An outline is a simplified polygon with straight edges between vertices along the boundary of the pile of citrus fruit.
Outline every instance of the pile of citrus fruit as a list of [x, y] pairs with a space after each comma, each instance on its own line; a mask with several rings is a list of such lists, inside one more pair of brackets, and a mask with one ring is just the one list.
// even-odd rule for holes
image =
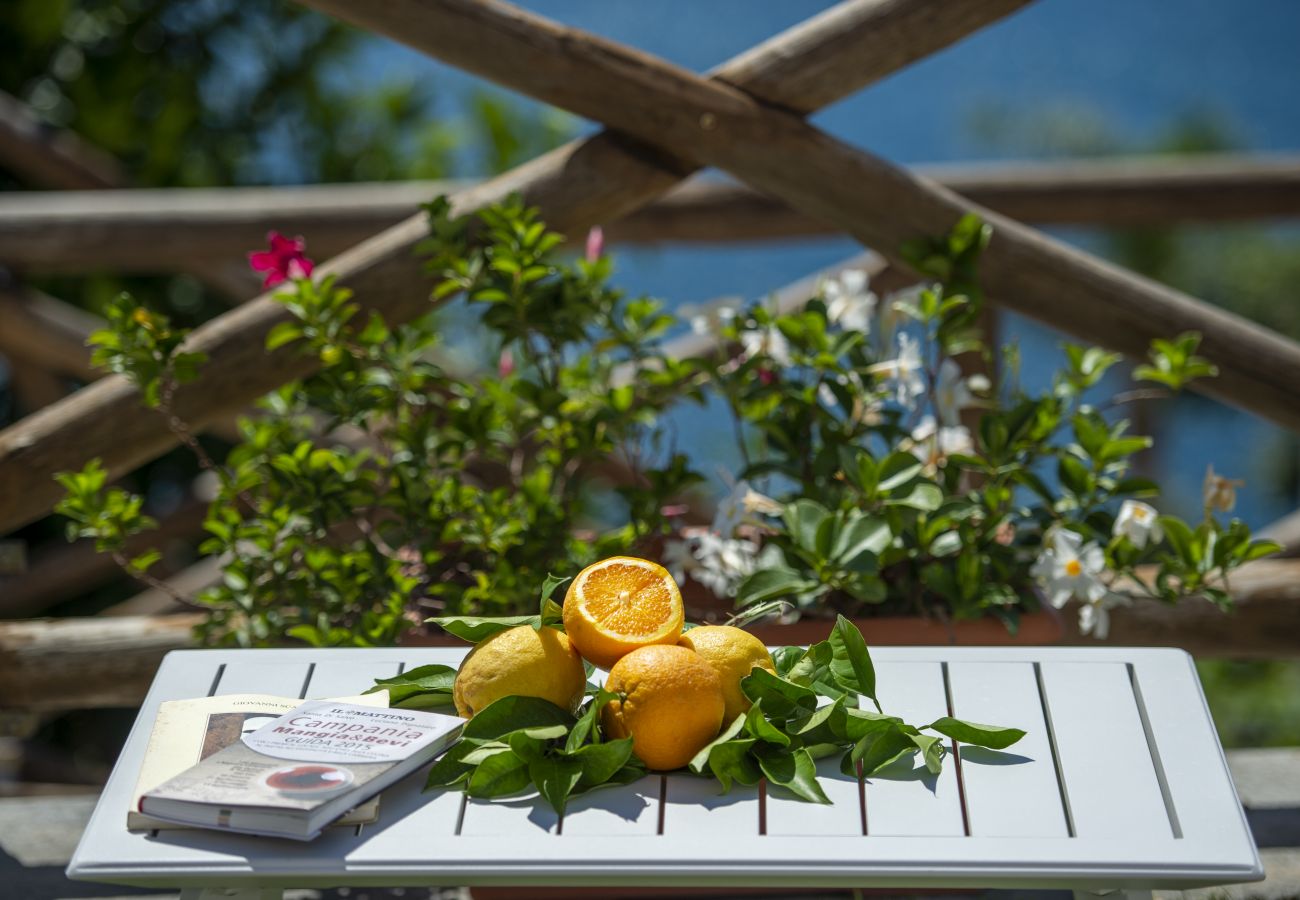
[[499, 698], [512, 695], [538, 697], [574, 712], [581, 704], [587, 684], [583, 660], [608, 671], [604, 688], [618, 695], [601, 710], [602, 727], [611, 738], [631, 737], [634, 754], [651, 769], [668, 770], [683, 767], [729, 723], [751, 706], [739, 684], [756, 666], [774, 671], [773, 660], [759, 639], [732, 626], [702, 626], [686, 629], [681, 591], [668, 571], [652, 561], [630, 557], [612, 557], [587, 567], [571, 582], [563, 603], [563, 630], [523, 625], [498, 632], [478, 643], [457, 672], [453, 695], [458, 713], [468, 718]]

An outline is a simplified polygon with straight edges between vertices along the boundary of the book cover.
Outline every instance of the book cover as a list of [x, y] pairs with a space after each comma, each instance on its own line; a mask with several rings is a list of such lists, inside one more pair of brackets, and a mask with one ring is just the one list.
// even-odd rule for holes
[[197, 826], [307, 839], [315, 836], [323, 825], [434, 757], [458, 736], [464, 721], [458, 717], [426, 712], [323, 700], [309, 701], [257, 729], [142, 795], [139, 811], [151, 816]]
[[[127, 829], [134, 831], [177, 829], [191, 827], [150, 817], [139, 812], [140, 800], [144, 794], [221, 750], [239, 741], [243, 734], [254, 731], [300, 705], [302, 699], [256, 694], [232, 694], [161, 702], [151, 733], [127, 818]], [[373, 823], [377, 818], [379, 801], [377, 797], [349, 812], [334, 824], [341, 826]], [[388, 707], [387, 691], [380, 692], [336, 699], [340, 702], [367, 706]]]

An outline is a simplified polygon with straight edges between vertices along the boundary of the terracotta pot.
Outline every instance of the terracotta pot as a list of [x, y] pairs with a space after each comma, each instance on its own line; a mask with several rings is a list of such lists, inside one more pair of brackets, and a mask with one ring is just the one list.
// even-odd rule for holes
[[[992, 618], [946, 622], [933, 618], [894, 616], [852, 619], [870, 646], [963, 645], [1004, 646], [1011, 645], [1034, 645], [1055, 643], [1065, 635], [1064, 623], [1055, 608], [1045, 607], [1038, 611], [1021, 616], [1019, 628], [1015, 634], [1010, 633], [1002, 622]], [[765, 623], [751, 625], [746, 628], [769, 645], [802, 645], [824, 640], [830, 629], [830, 620], [803, 618], [789, 624]]]

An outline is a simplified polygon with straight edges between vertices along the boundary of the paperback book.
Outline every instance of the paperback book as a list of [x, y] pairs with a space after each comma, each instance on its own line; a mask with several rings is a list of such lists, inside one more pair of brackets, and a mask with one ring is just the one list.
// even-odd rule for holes
[[137, 811], [153, 819], [190, 826], [307, 840], [314, 838], [328, 824], [432, 759], [458, 737], [464, 720], [454, 716], [328, 700], [307, 702], [253, 730], [195, 765], [143, 793]]

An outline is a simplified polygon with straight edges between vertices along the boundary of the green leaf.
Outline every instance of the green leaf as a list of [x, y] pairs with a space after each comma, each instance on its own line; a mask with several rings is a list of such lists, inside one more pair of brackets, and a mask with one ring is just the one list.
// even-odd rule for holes
[[709, 770], [720, 783], [724, 794], [730, 790], [733, 781], [748, 785], [756, 785], [763, 775], [751, 751], [757, 742], [751, 738], [733, 739], [715, 746], [708, 757]]
[[[822, 641], [811, 645], [800, 653], [783, 675], [787, 680], [806, 687], [811, 687], [818, 681], [830, 676], [830, 666], [834, 653], [833, 649], [829, 641]], [[781, 666], [777, 664], [777, 672], [781, 675]], [[798, 650], [800, 648], [782, 648]]]
[[943, 493], [939, 486], [926, 481], [918, 481], [909, 488], [907, 493], [891, 497], [883, 502], [888, 506], [900, 506], [914, 509], [924, 512], [930, 512], [939, 508], [943, 502]]
[[540, 698], [520, 696], [507, 696], [497, 700], [475, 714], [466, 725], [462, 733], [462, 738], [485, 739], [492, 740], [522, 729], [559, 725], [570, 727], [574, 726], [574, 718], [570, 713], [556, 705]]
[[850, 753], [851, 760], [856, 763], [861, 763], [862, 774], [865, 778], [873, 775], [908, 753], [914, 752], [917, 748], [910, 734], [897, 724], [892, 723], [882, 729], [873, 730], [856, 743]]
[[747, 714], [740, 714], [712, 741], [704, 747], [693, 757], [688, 766], [695, 774], [703, 774], [710, 755], [713, 749], [737, 737], [745, 726], [747, 722]]
[[931, 735], [915, 734], [909, 736], [921, 751], [923, 761], [928, 771], [936, 775], [941, 771], [943, 758], [946, 748], [943, 742], [939, 737]]
[[548, 573], [543, 585], [539, 599], [539, 618], [538, 629], [543, 625], [549, 625], [562, 621], [562, 606], [551, 599], [556, 589], [571, 580], [572, 576], [560, 577]]
[[540, 627], [540, 617], [536, 615], [530, 616], [494, 617], [450, 616], [429, 618], [424, 621], [436, 625], [456, 637], [473, 643], [477, 643], [499, 632], [523, 625]]
[[876, 698], [876, 680], [874, 668], [866, 643], [860, 631], [844, 615], [839, 615], [828, 639], [833, 653], [830, 669], [835, 682], [844, 689], [870, 698], [879, 710], [881, 706]]
[[390, 706], [405, 708], [428, 708], [432, 706], [443, 706], [452, 704], [452, 692], [457, 670], [449, 666], [433, 664], [421, 666], [390, 678], [375, 679], [375, 685], [364, 692], [368, 694], [382, 690], [388, 690]]
[[1021, 729], [987, 725], [966, 721], [944, 716], [926, 727], [961, 742], [994, 749], [1003, 749], [1014, 744], [1024, 736], [1025, 732]]
[[756, 571], [747, 577], [738, 588], [736, 601], [738, 606], [746, 606], [784, 597], [796, 596], [807, 592], [817, 586], [816, 582], [808, 580], [793, 570], [786, 568], [769, 568]]
[[609, 702], [618, 698], [619, 694], [601, 688], [593, 696], [569, 733], [565, 748], [568, 751], [574, 751], [584, 744], [588, 743], [598, 732], [598, 726], [599, 718], [604, 707]]
[[1091, 476], [1086, 466], [1074, 456], [1062, 456], [1058, 463], [1058, 476], [1062, 484], [1073, 494], [1077, 496], [1083, 496], [1089, 493]]
[[807, 750], [801, 747], [793, 750], [766, 745], [753, 749], [760, 769], [769, 782], [785, 788], [804, 800], [827, 804], [831, 802], [816, 780], [816, 765]]
[[891, 543], [892, 535], [887, 521], [883, 519], [864, 515], [849, 520], [838, 533], [831, 555], [832, 560], [847, 563], [866, 552], [878, 555]]
[[598, 744], [592, 744], [581, 747], [571, 753], [572, 758], [578, 760], [582, 767], [581, 784], [588, 786], [593, 786], [607, 782], [632, 759], [632, 741], [630, 737]]
[[1195, 538], [1191, 528], [1180, 519], [1172, 516], [1162, 515], [1158, 520], [1164, 532], [1165, 538], [1179, 558], [1189, 567], [1194, 567], [1196, 563], [1195, 554], [1193, 549]]
[[755, 702], [745, 716], [745, 724], [746, 730], [751, 736], [760, 741], [781, 746], [790, 746], [791, 738], [767, 720], [763, 714], [761, 702]]
[[786, 506], [783, 511], [783, 518], [792, 540], [800, 547], [806, 550], [815, 552], [817, 533], [822, 524], [830, 515], [829, 511], [819, 503], [808, 499], [800, 499]]
[[921, 473], [923, 466], [922, 462], [913, 454], [905, 451], [894, 451], [880, 464], [878, 491], [886, 494], [911, 481]]
[[472, 773], [475, 765], [466, 761], [467, 757], [481, 749], [481, 742], [469, 740], [460, 740], [438, 759], [431, 768], [426, 779], [425, 790], [438, 787], [452, 786], [468, 778]]
[[475, 768], [467, 783], [466, 792], [473, 797], [489, 798], [519, 793], [528, 787], [531, 780], [528, 763], [512, 751], [503, 751], [486, 759]]
[[742, 691], [752, 702], [762, 704], [764, 710], [773, 718], [784, 721], [794, 716], [812, 712], [817, 707], [817, 694], [810, 689], [778, 677], [765, 669], [756, 667], [740, 682]]
[[562, 755], [555, 755], [529, 761], [527, 768], [528, 777], [537, 788], [540, 794], [562, 816], [569, 796], [583, 775], [583, 764], [578, 758]]

